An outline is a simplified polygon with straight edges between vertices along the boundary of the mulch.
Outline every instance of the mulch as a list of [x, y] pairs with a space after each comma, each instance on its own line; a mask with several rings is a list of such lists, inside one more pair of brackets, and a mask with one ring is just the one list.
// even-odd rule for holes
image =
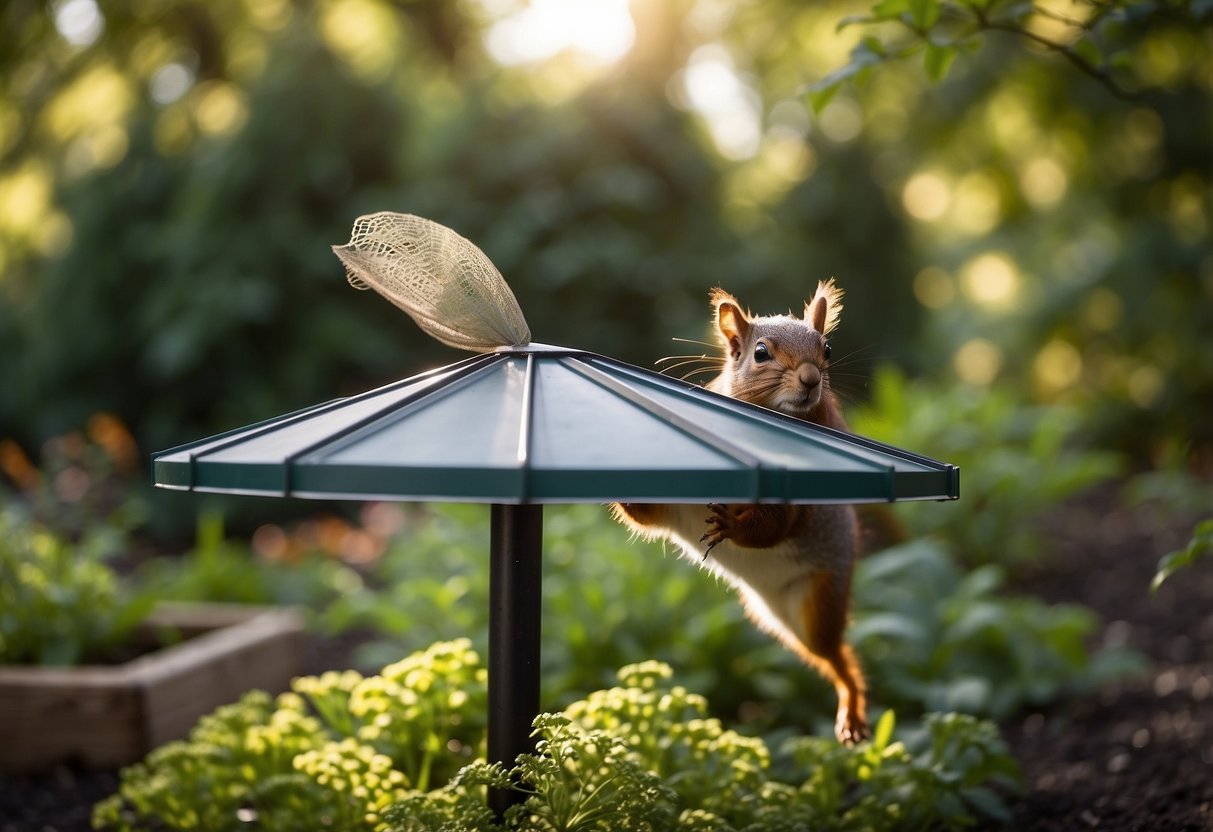
[[[1028, 832], [1054, 832], [1089, 829], [1104, 832], [1213, 831], [1213, 564], [1203, 563], [1178, 574], [1151, 595], [1148, 586], [1159, 558], [1188, 541], [1195, 518], [1162, 521], [1151, 507], [1122, 508], [1113, 489], [1104, 489], [1067, 504], [1044, 522], [1056, 546], [1047, 564], [1015, 579], [1014, 590], [1035, 594], [1050, 602], [1078, 602], [1095, 610], [1105, 619], [1100, 639], [1109, 644], [1125, 644], [1147, 656], [1151, 669], [1142, 676], [1107, 684], [1092, 694], [1074, 697], [1044, 710], [1027, 712], [1002, 724], [1003, 734], [1023, 769], [1025, 790], [1009, 799], [1015, 821], [1006, 828]], [[118, 778], [114, 771], [81, 771], [63, 767], [42, 776], [0, 777], [0, 832], [71, 832], [88, 829], [92, 804], [117, 790]], [[349, 646], [337, 641], [313, 645], [312, 672], [340, 666]]]

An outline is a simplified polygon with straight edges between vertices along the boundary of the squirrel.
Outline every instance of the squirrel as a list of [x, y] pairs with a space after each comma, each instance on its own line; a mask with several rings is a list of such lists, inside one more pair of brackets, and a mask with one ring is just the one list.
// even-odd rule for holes
[[[838, 698], [835, 733], [840, 742], [851, 745], [868, 737], [865, 678], [852, 648], [842, 639], [847, 621], [852, 571], [860, 540], [856, 510], [850, 505], [714, 504], [702, 505], [614, 503], [611, 513], [643, 539], [671, 540], [687, 557], [727, 580], [739, 592], [749, 618], [834, 684]], [[831, 348], [826, 336], [839, 324], [842, 292], [832, 278], [819, 284], [801, 319], [788, 315], [751, 317], [734, 297], [720, 288], [711, 291], [716, 333], [724, 353], [721, 373], [706, 385], [707, 389], [830, 428], [848, 430], [828, 374]]]

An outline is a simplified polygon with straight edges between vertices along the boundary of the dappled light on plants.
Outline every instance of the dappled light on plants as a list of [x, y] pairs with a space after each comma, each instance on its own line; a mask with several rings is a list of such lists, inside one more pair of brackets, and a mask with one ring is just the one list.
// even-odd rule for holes
[[978, 170], [966, 174], [959, 179], [952, 192], [949, 208], [949, 223], [944, 230], [970, 237], [979, 237], [987, 234], [997, 227], [1002, 218], [1003, 210], [999, 183], [989, 174]]
[[928, 266], [920, 271], [914, 276], [913, 287], [914, 295], [923, 306], [933, 309], [943, 308], [953, 302], [957, 294], [955, 282], [950, 274], [938, 266]]
[[1068, 176], [1062, 165], [1051, 157], [1041, 155], [1032, 158], [1019, 168], [1018, 179], [1021, 192], [1034, 208], [1041, 210], [1053, 207], [1064, 197], [1068, 186]]
[[159, 104], [169, 104], [175, 102], [183, 96], [194, 82], [193, 74], [188, 67], [181, 63], [172, 62], [162, 65], [152, 76], [149, 83], [149, 91], [154, 101]]
[[1085, 299], [1080, 314], [1080, 320], [1093, 332], [1108, 332], [1114, 329], [1121, 321], [1125, 313], [1125, 305], [1121, 296], [1112, 290], [1101, 287], [1092, 290]]
[[998, 375], [1004, 363], [1003, 352], [996, 344], [986, 338], [976, 337], [962, 343], [953, 356], [953, 367], [958, 378], [965, 383], [978, 386], [990, 385]]
[[681, 96], [685, 96], [685, 103], [704, 119], [718, 151], [727, 158], [736, 160], [750, 158], [758, 152], [761, 139], [761, 102], [759, 96], [739, 74], [726, 49], [718, 44], [708, 44], [695, 51], [681, 74]]
[[0, 176], [0, 228], [6, 236], [19, 238], [27, 244], [37, 245], [40, 235], [51, 212], [51, 189], [52, 183], [50, 172], [45, 166], [33, 160], [18, 168]]
[[1156, 175], [1162, 162], [1161, 154], [1164, 129], [1162, 121], [1155, 111], [1145, 108], [1135, 108], [1122, 115], [1115, 133], [1107, 137], [1108, 144], [1105, 151], [1112, 163], [1110, 173], [1114, 176], [1146, 180]]
[[977, 305], [991, 311], [1007, 311], [1013, 307], [1020, 289], [1021, 279], [1017, 266], [1006, 252], [992, 251], [980, 254], [965, 264], [960, 272], [960, 285], [964, 294]]
[[[1020, 6], [989, 9], [983, 22], [954, 2], [880, 3], [873, 26], [842, 19], [864, 8], [766, 1], [749, 4], [643, 2], [390, 4], [381, 0], [329, 0], [308, 11], [278, 0], [202, 5], [187, 27], [144, 15], [104, 15], [88, 0], [72, 0], [12, 21], [15, 32], [41, 19], [45, 48], [8, 53], [0, 121], [3, 277], [17, 325], [0, 327], [3, 355], [30, 357], [4, 374], [16, 380], [0, 419], [29, 448], [54, 430], [12, 426], [78, 421], [34, 389], [78, 380], [84, 409], [117, 409], [131, 424], [182, 422], [140, 412], [154, 383], [181, 381], [205, 361], [234, 394], [190, 397], [190, 418], [241, 421], [241, 404], [280, 398], [287, 407], [363, 377], [385, 378], [384, 351], [353, 339], [316, 269], [300, 253], [345, 217], [375, 205], [422, 212], [478, 238], [531, 298], [536, 332], [559, 343], [571, 329], [588, 326], [589, 346], [643, 365], [666, 353], [668, 337], [701, 338], [704, 287], [726, 282], [777, 308], [791, 304], [805, 282], [834, 275], [856, 288], [851, 347], [916, 370], [946, 366], [975, 334], [1011, 356], [1004, 367], [1040, 396], [1056, 388], [1036, 383], [1033, 358], [1015, 347], [1017, 326], [1038, 345], [1063, 337], [1084, 356], [1084, 384], [1111, 399], [1106, 429], [1133, 423], [1137, 435], [1195, 422], [1184, 407], [1155, 411], [1213, 374], [1188, 336], [1183, 351], [1196, 361], [1184, 381], [1165, 363], [1157, 396], [1143, 374], [1134, 388], [1092, 368], [1132, 357], [1153, 323], [1176, 309], [1208, 309], [1198, 263], [1209, 224], [1208, 184], [1198, 157], [1208, 51], [1182, 9], [1145, 27], [1119, 3], [1090, 18]], [[914, 278], [929, 266], [954, 275], [966, 299], [965, 262], [994, 247], [1014, 257], [1018, 291], [977, 305], [1016, 315], [1024, 323], [978, 334], [956, 320], [961, 308]], [[1067, 307], [1068, 281], [1125, 294], [1142, 275], [1165, 269], [1173, 280], [1150, 280], [1145, 313], [1102, 331], [1098, 360], [1050, 311]], [[223, 220], [272, 192], [279, 207], [260, 257], [233, 243], [225, 260], [206, 248], [209, 239], [239, 240]], [[226, 344], [257, 353], [275, 329], [319, 362], [320, 370], [270, 348], [268, 373], [282, 382], [249, 391], [251, 367], [233, 365]], [[182, 310], [183, 276], [208, 263], [238, 312], [201, 298]], [[72, 291], [133, 299], [121, 316], [101, 301], [64, 302], [61, 285], [86, 272], [95, 276]], [[56, 323], [90, 340], [71, 353], [36, 339]], [[387, 327], [374, 339], [426, 352]], [[912, 47], [903, 71], [883, 72], [902, 46]], [[60, 31], [104, 25], [74, 46]], [[151, 322], [183, 322], [172, 335], [148, 332]], [[127, 377], [139, 394], [91, 380]], [[845, 69], [828, 91], [816, 87], [833, 69]], [[1052, 26], [1057, 48], [1031, 42]], [[174, 240], [176, 245], [147, 248], [147, 239]], [[104, 240], [106, 260], [87, 254]], [[878, 297], [898, 314], [878, 315]], [[280, 124], [314, 125], [283, 134]]]
[[[635, 27], [626, 0], [534, 0], [520, 8], [511, 10], [488, 27], [484, 37], [489, 53], [500, 63], [508, 65], [542, 62], [570, 49], [594, 63], [609, 64], [625, 55], [635, 39]], [[491, 0], [478, 0], [485, 8], [501, 5]]]
[[862, 110], [853, 100], [839, 97], [830, 102], [820, 115], [819, 125], [824, 137], [837, 144], [846, 144], [858, 138], [864, 126]]
[[1161, 397], [1166, 384], [1166, 378], [1159, 368], [1147, 362], [1138, 362], [1129, 367], [1129, 373], [1127, 379], [1127, 386], [1129, 397], [1142, 408], [1149, 408], [1155, 405]]
[[62, 142], [90, 129], [124, 122], [135, 106], [135, 97], [128, 78], [115, 65], [101, 64], [84, 74], [58, 93], [44, 114], [46, 128], [54, 139]]
[[55, 28], [66, 41], [75, 46], [87, 46], [95, 42], [104, 30], [105, 20], [95, 0], [62, 0], [53, 4], [53, 8]]
[[[759, 308], [797, 308], [808, 285], [835, 275], [850, 293], [831, 371], [856, 432], [960, 464], [965, 486], [957, 504], [897, 507], [895, 517], [916, 541], [864, 557], [851, 633], [872, 676], [874, 705], [892, 708], [875, 743], [856, 752], [801, 733], [828, 734], [833, 693], [752, 628], [723, 589], [656, 548], [631, 543], [592, 506], [552, 512], [545, 533], [544, 706], [571, 709], [540, 724], [546, 751], [512, 770], [539, 819], [600, 796], [618, 816], [713, 830], [727, 823], [774, 829], [799, 817], [810, 828], [973, 825], [1004, 762], [990, 717], [1022, 754], [1019, 724], [1057, 764], [1028, 782], [1075, 824], [1119, 828], [1073, 774], [1115, 768], [1111, 799], [1154, 807], [1205, 792], [1179, 781], [1211, 695], [1206, 665], [1171, 665], [1173, 656], [1201, 655], [1208, 599], [1170, 600], [1207, 582], [1213, 397], [1213, 287], [1210, 3], [921, 0], [801, 3], [790, 0], [426, 0], [178, 0], [171, 6], [60, 0], [0, 4], [0, 518], [5, 564], [23, 559], [0, 613], [22, 609], [25, 653], [66, 657], [118, 617], [99, 553], [119, 552], [120, 581], [160, 597], [303, 605], [319, 642], [361, 672], [318, 676], [281, 700], [253, 693], [126, 777], [115, 826], [327, 828], [491, 823], [482, 784], [506, 785], [507, 772], [478, 765], [480, 733], [426, 734], [426, 753], [396, 761], [390, 723], [358, 737], [359, 727], [424, 704], [451, 715], [478, 696], [474, 671], [438, 698], [392, 698], [408, 673], [374, 674], [410, 652], [463, 635], [486, 644], [486, 519], [480, 507], [326, 506], [315, 516], [249, 499], [198, 507], [144, 491], [143, 453], [451, 360], [385, 305], [350, 295], [323, 246], [343, 240], [349, 217], [381, 208], [426, 214], [477, 241], [509, 277], [538, 340], [581, 345], [644, 366], [670, 353], [713, 354], [708, 341], [707, 289], [725, 284]], [[1165, 624], [1174, 629], [1149, 680], [1104, 684], [1137, 665], [1115, 646], [1144, 643]], [[659, 748], [612, 731], [638, 703], [649, 723], [686, 743]], [[1107, 752], [1066, 741], [1120, 694]], [[632, 795], [581, 780], [574, 753], [616, 764]], [[1134, 792], [1150, 750], [1155, 762], [1175, 791]], [[1142, 623], [1124, 600], [1148, 593], [1157, 561], [1156, 618]], [[1106, 624], [1065, 598], [1093, 604], [1112, 586]], [[77, 601], [73, 618], [48, 605], [51, 592]], [[1142, 514], [1135, 535], [1117, 494]], [[919, 719], [936, 707], [969, 712]]]
[[233, 85], [219, 82], [209, 82], [194, 89], [191, 93], [191, 108], [194, 121], [202, 135], [225, 136], [237, 132], [243, 125], [247, 117], [247, 107], [242, 92]]
[[1083, 373], [1083, 360], [1081, 355], [1073, 345], [1061, 339], [1053, 339], [1043, 346], [1038, 352], [1034, 361], [1034, 372], [1037, 382], [1050, 396], [1067, 391], [1078, 383]]
[[934, 171], [924, 171], [914, 174], [905, 184], [902, 190], [902, 203], [907, 213], [917, 220], [928, 222], [941, 219], [947, 211], [951, 200], [951, 187], [944, 175]]
[[377, 82], [385, 80], [396, 66], [404, 44], [397, 16], [386, 6], [373, 0], [335, 0], [324, 8], [320, 29], [329, 46], [367, 82]]

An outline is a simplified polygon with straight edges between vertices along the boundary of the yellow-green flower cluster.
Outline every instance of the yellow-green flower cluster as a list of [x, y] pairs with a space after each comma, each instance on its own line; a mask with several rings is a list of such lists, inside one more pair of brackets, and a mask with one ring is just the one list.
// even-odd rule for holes
[[350, 690], [348, 711], [360, 723], [355, 736], [393, 759], [419, 789], [429, 789], [431, 783], [448, 780], [464, 765], [471, 761], [483, 742], [487, 704], [487, 673], [467, 638], [438, 644], [385, 668], [381, 675], [364, 679]]
[[293, 767], [336, 795], [335, 811], [341, 815], [339, 826], [357, 828], [359, 818], [376, 831], [385, 828], [380, 815], [384, 809], [405, 797], [409, 784], [404, 774], [394, 769], [391, 758], [352, 738], [346, 738], [297, 755], [293, 761]]
[[688, 796], [702, 813], [695, 822], [703, 824], [707, 816], [715, 812], [725, 817], [746, 801], [752, 801], [766, 779], [771, 758], [763, 740], [744, 736], [724, 728], [718, 719], [709, 717], [707, 700], [679, 685], [669, 685], [673, 670], [663, 663], [651, 661], [624, 667], [618, 673], [621, 685], [594, 693], [566, 708], [566, 715], [588, 729], [604, 730], [625, 739], [632, 759], [662, 778], [678, 777], [680, 795]]
[[[591, 832], [605, 829], [647, 832], [836, 829], [962, 828], [973, 823], [975, 812], [1005, 819], [1005, 810], [987, 782], [1011, 783], [1015, 770], [992, 725], [959, 714], [927, 718], [917, 752], [894, 740], [892, 711], [878, 721], [872, 742], [842, 747], [830, 737], [787, 740], [775, 766], [762, 739], [741, 736], [710, 716], [705, 699], [673, 683], [670, 667], [652, 661], [623, 668], [618, 686], [594, 693], [558, 714], [543, 714], [535, 720], [536, 751], [507, 766], [471, 754], [482, 742], [486, 674], [468, 642], [437, 644], [370, 677], [337, 672], [296, 682], [294, 691], [275, 698], [255, 692], [201, 720], [187, 742], [169, 744], [123, 774], [122, 792], [98, 805], [93, 818], [99, 830], [196, 830], [254, 828], [267, 832], [320, 828], [340, 832], [380, 832], [541, 830]], [[486, 788], [514, 790], [524, 798], [499, 820], [486, 805]]]

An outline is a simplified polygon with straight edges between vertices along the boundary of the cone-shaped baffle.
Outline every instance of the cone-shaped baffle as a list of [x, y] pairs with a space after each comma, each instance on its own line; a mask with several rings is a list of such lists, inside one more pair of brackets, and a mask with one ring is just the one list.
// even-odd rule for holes
[[959, 471], [953, 466], [717, 395], [697, 386], [590, 353], [531, 344], [471, 358], [373, 390], [162, 452], [154, 457], [154, 482], [168, 488], [286, 496], [531, 503], [630, 501], [737, 502], [864, 502], [912, 499], [956, 499], [959, 495]]

